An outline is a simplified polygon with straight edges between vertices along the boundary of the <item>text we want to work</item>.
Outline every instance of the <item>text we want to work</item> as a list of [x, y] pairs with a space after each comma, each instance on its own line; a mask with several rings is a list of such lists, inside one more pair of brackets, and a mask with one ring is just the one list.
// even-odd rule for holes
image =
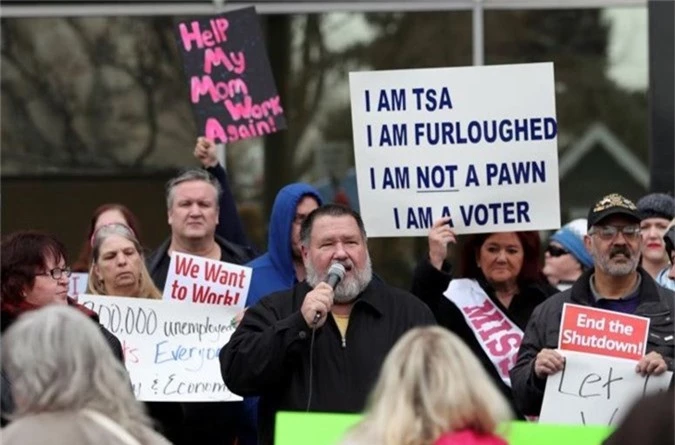
[[163, 300], [184, 301], [200, 304], [219, 305], [243, 308], [249, 291], [252, 272], [251, 268], [182, 253], [172, 252], [166, 283], [163, 294]]

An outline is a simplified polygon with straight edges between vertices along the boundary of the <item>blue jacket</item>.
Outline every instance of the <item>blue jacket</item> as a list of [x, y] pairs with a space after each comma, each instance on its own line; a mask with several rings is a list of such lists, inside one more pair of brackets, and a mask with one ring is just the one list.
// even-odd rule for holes
[[293, 262], [291, 236], [292, 226], [296, 211], [296, 207], [303, 197], [308, 196], [314, 197], [321, 206], [322, 200], [318, 191], [313, 187], [304, 183], [294, 183], [286, 186], [279, 191], [274, 202], [270, 219], [268, 239], [268, 251], [247, 264], [253, 271], [246, 307], [254, 306], [261, 298], [272, 293], [292, 288], [296, 283], [295, 269]]

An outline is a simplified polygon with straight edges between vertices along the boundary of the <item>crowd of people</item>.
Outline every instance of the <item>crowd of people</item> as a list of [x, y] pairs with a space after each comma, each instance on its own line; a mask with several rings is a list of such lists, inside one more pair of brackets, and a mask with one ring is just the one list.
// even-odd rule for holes
[[[456, 237], [448, 217], [435, 221], [428, 234], [428, 251], [414, 269], [410, 291], [392, 287], [373, 271], [366, 230], [359, 214], [345, 205], [323, 202], [319, 192], [308, 184], [292, 183], [280, 190], [272, 207], [266, 252], [259, 252], [247, 240], [224, 169], [218, 162], [214, 142], [199, 137], [193, 152], [203, 167], [185, 170], [167, 183], [166, 196], [169, 238], [152, 252], [142, 242], [139, 220], [120, 203], [106, 203], [94, 211], [79, 255], [71, 269], [65, 247], [56, 237], [42, 232], [22, 231], [4, 236], [1, 247], [2, 395], [3, 442], [9, 444], [56, 443], [244, 445], [274, 443], [275, 417], [281, 411], [364, 412], [363, 419], [344, 436], [343, 444], [459, 445], [502, 445], [499, 426], [510, 419], [534, 419], [540, 414], [546, 378], [563, 370], [564, 357], [556, 350], [563, 307], [566, 302], [649, 318], [647, 353], [636, 365], [636, 373], [656, 376], [673, 369], [675, 325], [675, 200], [667, 194], [649, 194], [635, 203], [616, 193], [601, 198], [591, 207], [586, 218], [570, 221], [548, 239], [544, 250], [538, 231], [495, 232]], [[219, 357], [223, 381], [244, 402], [137, 402], [133, 395], [119, 339], [101, 325], [97, 315], [68, 296], [70, 270], [88, 272], [88, 294], [161, 300], [173, 251], [251, 267], [253, 274], [245, 310], [236, 317], [237, 327]], [[654, 415], [652, 428], [673, 434], [672, 389], [653, 407], [654, 413], [670, 409], [670, 415]], [[640, 415], [630, 415], [606, 443], [623, 444], [641, 435]], [[330, 267], [336, 263], [343, 265], [344, 275], [334, 287], [326, 282]]]

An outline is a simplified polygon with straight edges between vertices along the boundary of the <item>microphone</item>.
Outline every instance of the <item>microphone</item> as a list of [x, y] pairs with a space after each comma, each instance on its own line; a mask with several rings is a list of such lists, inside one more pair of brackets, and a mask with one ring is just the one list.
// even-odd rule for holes
[[[333, 263], [330, 267], [325, 281], [330, 287], [334, 289], [340, 282], [344, 277], [346, 271], [343, 265], [339, 263]], [[321, 312], [317, 311], [313, 321], [315, 325], [319, 321], [322, 316]]]

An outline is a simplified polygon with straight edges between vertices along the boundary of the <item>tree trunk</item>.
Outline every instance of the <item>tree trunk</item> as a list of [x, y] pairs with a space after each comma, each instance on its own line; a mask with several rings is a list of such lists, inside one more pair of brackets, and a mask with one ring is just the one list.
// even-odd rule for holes
[[[291, 99], [288, 96], [290, 78], [291, 26], [291, 18], [286, 15], [267, 15], [266, 20], [266, 28], [267, 46], [271, 68], [281, 100], [281, 104], [284, 108], [288, 126], [294, 124], [289, 121], [289, 103]], [[292, 181], [293, 161], [289, 144], [287, 131], [283, 130], [265, 137], [264, 195], [265, 214], [269, 217], [276, 194], [280, 188]]]

